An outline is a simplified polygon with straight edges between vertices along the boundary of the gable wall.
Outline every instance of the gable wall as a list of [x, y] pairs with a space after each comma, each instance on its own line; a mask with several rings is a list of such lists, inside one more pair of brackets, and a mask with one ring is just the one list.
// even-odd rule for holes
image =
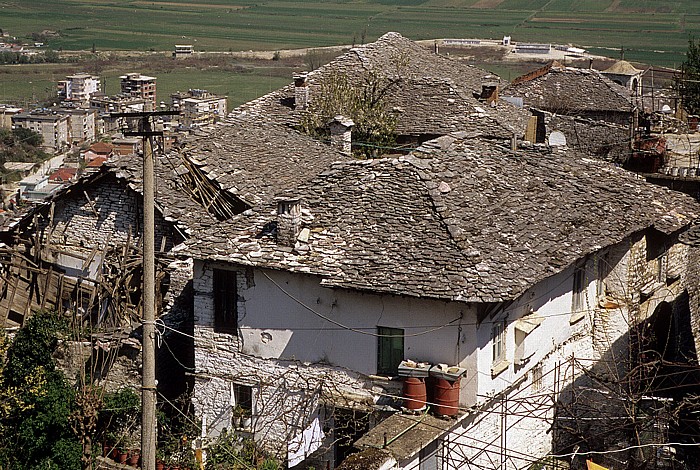
[[[117, 246], [126, 242], [131, 232], [131, 243], [136, 244], [140, 241], [143, 212], [142, 197], [112, 176], [108, 175], [100, 179], [95, 183], [82, 189], [78, 188], [55, 202], [54, 217], [54, 228], [51, 233], [51, 243], [61, 245], [90, 249], [94, 247]], [[172, 249], [173, 244], [179, 241], [169, 223], [167, 223], [157, 210], [155, 215], [156, 231], [155, 237], [156, 251], [160, 250], [162, 237], [166, 238], [166, 250]], [[42, 229], [46, 228], [48, 221], [42, 220]]]

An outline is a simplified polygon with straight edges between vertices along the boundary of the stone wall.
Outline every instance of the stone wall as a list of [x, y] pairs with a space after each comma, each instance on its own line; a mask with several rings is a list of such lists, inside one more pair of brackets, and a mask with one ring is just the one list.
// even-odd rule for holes
[[[76, 185], [70, 193], [56, 201], [54, 211], [53, 226], [50, 242], [54, 244], [90, 249], [94, 247], [117, 246], [124, 243], [131, 237], [131, 244], [139, 244], [142, 231], [143, 204], [141, 195], [129, 188], [126, 183], [109, 174], [102, 177], [92, 184]], [[156, 230], [155, 234], [156, 250], [160, 249], [163, 239], [165, 239], [165, 251], [169, 250], [180, 241], [174, 234], [170, 223], [166, 222], [157, 210], [155, 216]], [[45, 229], [49, 220], [43, 219], [40, 229]]]
[[[516, 469], [527, 468], [540, 457], [567, 449], [568, 438], [575, 427], [576, 406], [595, 403], [598, 409], [588, 417], [597, 418], [587, 424], [591, 435], [598, 429], [615, 427], [615, 421], [605, 421], [606, 417], [624, 415], [626, 399], [593, 382], [583, 369], [592, 370], [596, 377], [614, 384], [626, 376], [630, 362], [630, 329], [650, 316], [662, 302], [673, 302], [684, 295], [685, 281], [688, 267], [699, 255], [670, 236], [665, 264], [668, 277], [657, 283], [660, 258], [647, 259], [647, 238], [640, 235], [607, 250], [610, 269], [604, 282], [610, 303], [605, 306], [593, 297], [587, 302], [591, 307], [585, 318], [577, 323], [568, 340], [560, 344], [552, 344], [552, 349], [523, 376], [518, 377], [503, 392], [484, 397], [478, 411], [468, 416], [441, 439], [444, 452], [444, 468], [493, 468]], [[624, 446], [625, 442], [616, 440], [630, 437], [622, 434], [609, 434], [608, 438]], [[694, 269], [694, 276], [687, 277], [696, 283], [700, 270]], [[534, 376], [536, 369], [541, 369], [541, 382]], [[700, 304], [695, 287], [694, 306]], [[586, 465], [580, 456], [575, 464]], [[591, 392], [596, 386], [604, 392]], [[404, 468], [419, 468], [406, 464]]]
[[613, 124], [603, 121], [555, 114], [545, 113], [545, 124], [547, 132], [547, 138], [553, 131], [560, 131], [565, 135], [568, 146], [608, 161], [623, 163], [631, 156], [631, 129], [630, 125]]

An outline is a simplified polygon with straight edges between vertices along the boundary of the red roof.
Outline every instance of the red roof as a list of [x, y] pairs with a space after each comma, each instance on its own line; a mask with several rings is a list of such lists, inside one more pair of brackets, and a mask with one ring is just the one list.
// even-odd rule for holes
[[65, 181], [69, 181], [74, 178], [77, 172], [77, 168], [69, 168], [63, 167], [58, 169], [48, 177], [50, 181], [58, 181], [60, 182]]
[[100, 167], [103, 163], [107, 161], [107, 159], [108, 158], [100, 156], [102, 157], [97, 157], [91, 160], [86, 166], [88, 168], [96, 168]]
[[113, 152], [114, 146], [110, 144], [102, 142], [97, 142], [92, 144], [89, 148], [92, 152], [103, 155], [108, 155]]

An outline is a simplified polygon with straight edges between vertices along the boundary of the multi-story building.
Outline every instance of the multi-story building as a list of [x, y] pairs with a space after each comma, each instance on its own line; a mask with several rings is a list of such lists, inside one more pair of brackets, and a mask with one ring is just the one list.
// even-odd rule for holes
[[68, 116], [69, 135], [69, 142], [77, 144], [94, 142], [96, 135], [96, 131], [97, 111], [93, 109], [77, 108], [60, 108], [59, 112]]
[[156, 77], [152, 77], [139, 74], [141, 73], [130, 73], [120, 77], [121, 92], [124, 94], [145, 99], [151, 102], [151, 109], [155, 109], [157, 104], [156, 101]]
[[12, 117], [17, 114], [21, 113], [23, 110], [22, 108], [14, 107], [6, 105], [0, 105], [0, 127], [4, 128], [8, 128], [12, 127]]
[[224, 118], [227, 110], [227, 97], [214, 95], [203, 89], [191, 89], [184, 93], [178, 92], [171, 95], [173, 107], [180, 110], [179, 125], [180, 129], [188, 130], [206, 125], [212, 124]]
[[98, 118], [96, 126], [96, 131], [98, 135], [117, 131], [126, 126], [124, 118], [111, 117], [111, 113], [134, 112], [140, 112], [151, 106], [151, 102], [143, 98], [120, 94], [111, 97], [101, 93], [90, 98], [90, 107], [98, 111]]
[[14, 126], [30, 129], [40, 134], [43, 138], [43, 142], [42, 147], [48, 151], [59, 151], [66, 147], [70, 141], [69, 124], [69, 117], [65, 114], [42, 112], [31, 112], [27, 113], [19, 113], [12, 117], [12, 122]]
[[78, 103], [82, 106], [87, 106], [93, 94], [100, 92], [101, 86], [99, 77], [84, 73], [81, 73], [73, 75], [67, 76], [65, 80], [58, 82], [58, 96], [65, 100]]

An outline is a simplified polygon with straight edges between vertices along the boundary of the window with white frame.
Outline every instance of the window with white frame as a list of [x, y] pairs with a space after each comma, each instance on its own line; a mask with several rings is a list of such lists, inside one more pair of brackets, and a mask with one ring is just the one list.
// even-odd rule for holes
[[492, 363], [495, 365], [502, 363], [506, 360], [505, 327], [505, 321], [496, 321], [492, 327]]

